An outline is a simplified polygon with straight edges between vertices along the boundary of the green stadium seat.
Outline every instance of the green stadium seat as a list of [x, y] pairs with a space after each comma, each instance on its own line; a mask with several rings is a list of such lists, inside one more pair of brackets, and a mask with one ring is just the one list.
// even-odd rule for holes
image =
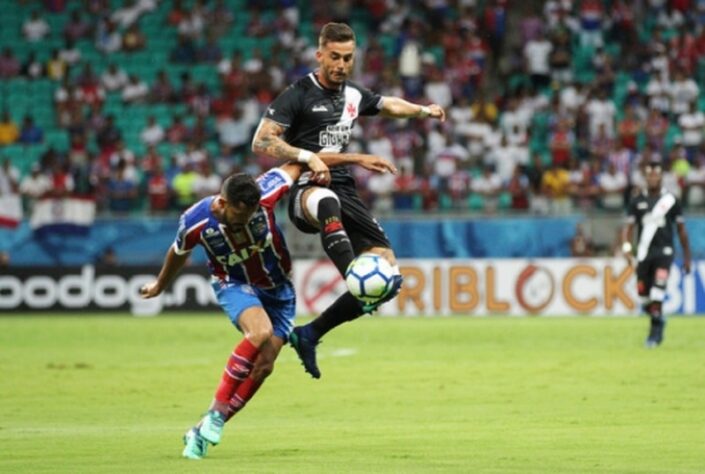
[[479, 194], [471, 193], [467, 200], [467, 207], [471, 210], [480, 211], [478, 210], [483, 210], [485, 206], [485, 202], [484, 197]]

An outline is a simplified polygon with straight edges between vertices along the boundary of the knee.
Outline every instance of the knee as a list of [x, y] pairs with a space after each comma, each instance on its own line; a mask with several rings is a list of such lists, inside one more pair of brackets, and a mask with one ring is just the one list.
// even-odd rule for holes
[[361, 253], [373, 253], [378, 255], [386, 259], [392, 266], [396, 267], [398, 264], [394, 252], [391, 248], [383, 247], [371, 247], [362, 251]]
[[271, 338], [273, 334], [273, 330], [271, 326], [263, 326], [261, 327], [255, 328], [248, 332], [247, 337], [255, 346], [260, 347], [267, 341]]
[[[336, 194], [328, 188], [315, 188], [311, 193], [306, 196], [304, 205], [308, 215], [318, 221], [318, 217], [322, 206], [324, 207], [329, 206], [333, 206], [333, 209], [340, 207], [340, 203]], [[332, 209], [327, 211], [332, 212]]]

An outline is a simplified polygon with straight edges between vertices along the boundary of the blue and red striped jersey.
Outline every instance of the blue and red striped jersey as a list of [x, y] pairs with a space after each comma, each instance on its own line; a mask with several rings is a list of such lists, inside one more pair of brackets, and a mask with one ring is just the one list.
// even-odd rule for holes
[[234, 231], [218, 220], [211, 210], [211, 205], [216, 196], [207, 197], [194, 204], [180, 216], [179, 227], [173, 247], [177, 254], [182, 255], [189, 252], [198, 244], [203, 246], [209, 259], [208, 265], [212, 275], [222, 281], [244, 283], [261, 288], [273, 288], [289, 281], [291, 269], [291, 258], [282, 233], [275, 221], [274, 208], [276, 203], [288, 190], [292, 184], [292, 178], [277, 167], [258, 177], [256, 181], [261, 190], [260, 206], [246, 226], [239, 230]]

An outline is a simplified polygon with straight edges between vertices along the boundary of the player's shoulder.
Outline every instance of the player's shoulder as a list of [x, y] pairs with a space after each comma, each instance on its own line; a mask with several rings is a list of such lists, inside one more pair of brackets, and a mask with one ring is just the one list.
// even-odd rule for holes
[[185, 223], [187, 227], [207, 219], [210, 219], [213, 215], [211, 209], [211, 205], [215, 196], [208, 196], [195, 203], [183, 212], [180, 219]]
[[285, 91], [291, 94], [304, 94], [316, 88], [310, 74], [309, 74], [298, 79], [292, 83], [287, 87]]

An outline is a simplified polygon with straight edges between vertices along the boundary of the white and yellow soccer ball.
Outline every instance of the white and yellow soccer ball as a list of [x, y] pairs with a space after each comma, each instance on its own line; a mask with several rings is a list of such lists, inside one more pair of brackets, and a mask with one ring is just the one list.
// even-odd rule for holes
[[350, 293], [365, 304], [375, 303], [387, 294], [390, 289], [395, 271], [392, 265], [382, 256], [372, 253], [363, 253], [358, 256], [351, 262], [346, 271], [345, 276], [345, 280]]

